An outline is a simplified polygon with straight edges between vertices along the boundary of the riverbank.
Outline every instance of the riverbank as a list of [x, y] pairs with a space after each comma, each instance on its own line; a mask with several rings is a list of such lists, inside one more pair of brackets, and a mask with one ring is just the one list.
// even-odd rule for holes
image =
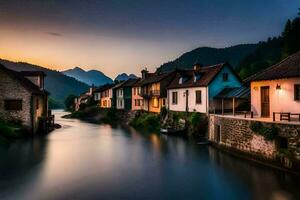
[[79, 119], [90, 123], [101, 124], [124, 124], [129, 125], [138, 130], [160, 132], [161, 129], [166, 129], [171, 130], [174, 132], [180, 132], [180, 134], [175, 135], [192, 137], [196, 139], [204, 138], [207, 136], [208, 126], [208, 119], [205, 114], [168, 111], [166, 108], [163, 108], [160, 113], [151, 113], [141, 110], [119, 110], [115, 108], [100, 108], [97, 106], [91, 106], [71, 113], [62, 117], [67, 118]]
[[300, 192], [298, 186], [299, 178], [290, 174], [240, 159], [206, 145], [198, 145], [194, 142], [181, 137], [173, 137], [152, 133], [148, 133], [131, 128], [125, 129], [120, 126], [115, 127], [105, 124], [94, 124], [75, 119], [60, 118], [65, 112], [55, 113], [56, 122], [62, 125], [61, 129], [54, 130], [51, 134], [31, 140], [21, 140], [7, 148], [0, 148], [0, 155], [1, 171], [6, 173], [0, 173], [0, 199], [20, 199], [25, 200], [42, 199], [46, 196], [48, 200], [61, 199], [177, 199], [205, 199], [209, 200], [220, 199], [243, 199], [247, 200], [254, 199], [260, 200], [269, 199], [274, 199], [279, 196], [283, 199], [300, 199]]

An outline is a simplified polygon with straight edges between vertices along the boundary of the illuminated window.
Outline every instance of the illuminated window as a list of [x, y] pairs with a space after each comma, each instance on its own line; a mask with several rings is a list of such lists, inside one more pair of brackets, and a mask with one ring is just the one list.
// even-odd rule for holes
[[159, 107], [159, 103], [158, 98], [154, 98], [153, 101], [153, 107], [158, 108]]

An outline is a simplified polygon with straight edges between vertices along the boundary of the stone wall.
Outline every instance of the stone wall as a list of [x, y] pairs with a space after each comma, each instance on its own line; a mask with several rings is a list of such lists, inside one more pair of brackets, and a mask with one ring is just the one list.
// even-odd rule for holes
[[[7, 121], [21, 121], [23, 125], [31, 129], [31, 97], [31, 93], [24, 88], [20, 83], [9, 76], [1, 69], [0, 70], [0, 103], [0, 119]], [[9, 99], [14, 100], [18, 99], [22, 99], [22, 110], [18, 111], [9, 111], [5, 110], [4, 105], [4, 101]]]
[[[234, 117], [215, 115], [209, 115], [209, 132], [208, 136], [210, 140], [219, 146], [229, 149], [236, 150], [240, 152], [253, 155], [265, 159], [274, 161], [278, 160], [278, 156], [281, 150], [278, 145], [277, 139], [272, 141], [268, 141], [262, 136], [255, 133], [250, 129], [250, 124], [255, 120], [251, 119], [235, 118]], [[277, 128], [278, 132], [278, 136], [287, 139], [287, 147], [286, 152], [290, 152], [292, 157], [284, 158], [286, 162], [286, 158], [287, 159], [295, 160], [297, 164], [300, 159], [300, 125], [294, 125], [286, 123], [261, 122], [264, 126], [269, 127], [273, 125]], [[288, 162], [284, 163], [285, 167], [292, 167], [292, 162]]]

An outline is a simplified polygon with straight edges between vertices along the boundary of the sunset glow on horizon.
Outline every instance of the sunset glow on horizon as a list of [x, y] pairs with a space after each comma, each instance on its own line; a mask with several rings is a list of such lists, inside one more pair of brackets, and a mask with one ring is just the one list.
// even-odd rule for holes
[[81, 1], [48, 1], [42, 2], [33, 0], [27, 1], [13, 0], [0, 2], [0, 58], [9, 60], [26, 62], [57, 70], [64, 70], [78, 66], [86, 70], [93, 69], [99, 70], [111, 77], [123, 72], [140, 75], [140, 70], [145, 67], [153, 71], [162, 64], [175, 59], [183, 53], [202, 46], [219, 47], [225, 47], [243, 43], [255, 43], [270, 36], [278, 36], [287, 19], [294, 16], [298, 5], [296, 1], [287, 4], [282, 0], [273, 1], [269, 0], [255, 4], [251, 1], [234, 1], [224, 4], [222, 0], [208, 1], [201, 1], [191, 0], [189, 4], [174, 1], [152, 2], [131, 1], [127, 3], [114, 1], [93, 1], [85, 3]]

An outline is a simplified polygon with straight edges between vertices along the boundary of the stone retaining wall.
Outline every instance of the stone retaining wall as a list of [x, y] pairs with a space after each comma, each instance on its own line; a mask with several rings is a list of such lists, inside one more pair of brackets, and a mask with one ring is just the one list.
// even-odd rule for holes
[[[250, 124], [255, 120], [251, 119], [240, 119], [232, 117], [227, 116], [213, 115], [209, 115], [209, 132], [208, 136], [210, 140], [219, 146], [229, 149], [236, 150], [240, 152], [253, 155], [265, 159], [274, 161], [278, 161], [279, 151], [283, 151], [279, 148], [278, 144], [277, 139], [272, 141], [268, 141], [262, 136], [255, 133], [250, 129]], [[261, 122], [265, 126], [269, 126], [273, 125], [277, 128], [279, 135], [277, 136], [287, 139], [287, 149], [284, 150], [291, 153], [287, 156], [281, 157], [282, 163], [285, 167], [292, 168], [297, 167], [294, 165], [298, 165], [300, 161], [300, 125], [296, 125], [279, 123], [265, 122]]]

